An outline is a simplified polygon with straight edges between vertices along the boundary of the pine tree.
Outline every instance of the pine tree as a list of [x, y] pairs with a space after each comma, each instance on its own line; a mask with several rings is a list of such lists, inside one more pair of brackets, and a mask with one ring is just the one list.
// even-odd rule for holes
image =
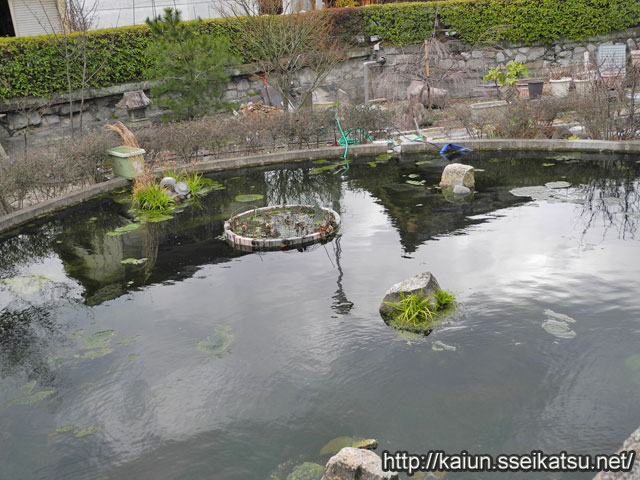
[[228, 41], [203, 33], [201, 18], [191, 22], [182, 22], [180, 11], [166, 7], [164, 14], [152, 20], [148, 18], [146, 22], [151, 31], [152, 40], [147, 52], [151, 59], [152, 64], [148, 73], [150, 78], [158, 80], [159, 84], [151, 89], [152, 96], [156, 98], [159, 105], [169, 108], [178, 119], [191, 119], [198, 115], [220, 108], [225, 105], [221, 100], [228, 80], [227, 67], [236, 61], [229, 51]]

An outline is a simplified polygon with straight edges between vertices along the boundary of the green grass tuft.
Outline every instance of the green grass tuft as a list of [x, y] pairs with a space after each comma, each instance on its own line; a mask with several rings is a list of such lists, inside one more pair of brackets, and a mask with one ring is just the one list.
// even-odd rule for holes
[[170, 209], [175, 203], [174, 199], [170, 196], [168, 191], [160, 186], [160, 184], [154, 182], [134, 191], [133, 195], [134, 205], [138, 208], [144, 210], [160, 210], [164, 211]]
[[440, 318], [446, 312], [455, 305], [455, 295], [445, 290], [440, 289], [435, 292], [433, 296], [425, 297], [420, 293], [414, 293], [407, 295], [401, 294], [401, 298], [399, 302], [385, 302], [385, 304], [393, 308], [393, 320], [390, 324], [395, 328], [408, 329], [414, 331], [427, 332], [431, 330], [433, 326]]

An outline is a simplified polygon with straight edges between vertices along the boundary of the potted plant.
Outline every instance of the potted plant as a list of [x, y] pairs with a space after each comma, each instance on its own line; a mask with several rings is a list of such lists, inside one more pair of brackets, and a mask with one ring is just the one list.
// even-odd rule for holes
[[503, 69], [497, 68], [493, 68], [483, 77], [483, 81], [494, 81], [499, 98], [500, 97], [509, 103], [516, 93], [516, 87], [518, 79], [528, 76], [529, 73], [527, 68], [524, 64], [510, 60]]
[[549, 73], [551, 90], [551, 94], [556, 97], [566, 97], [568, 94], [572, 79], [567, 73], [566, 69], [559, 67], [555, 67], [550, 69]]
[[139, 147], [137, 140], [131, 131], [120, 121], [112, 125], [107, 125], [106, 128], [119, 134], [123, 142], [123, 145], [108, 149], [106, 152], [109, 155], [112, 168], [114, 174], [125, 178], [132, 179], [142, 176], [145, 172], [144, 163], [144, 156], [145, 150]]
[[580, 70], [576, 75], [573, 81], [575, 89], [577, 95], [586, 95], [591, 91], [590, 86], [593, 76], [593, 74], [587, 70]]
[[537, 73], [534, 73], [534, 78], [529, 79], [527, 85], [530, 100], [534, 100], [539, 98], [542, 96], [544, 84], [544, 79], [538, 78]]

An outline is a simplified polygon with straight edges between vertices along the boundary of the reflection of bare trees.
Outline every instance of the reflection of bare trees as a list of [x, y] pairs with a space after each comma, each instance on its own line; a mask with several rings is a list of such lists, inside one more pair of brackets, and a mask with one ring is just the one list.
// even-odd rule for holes
[[[267, 188], [266, 193], [267, 204], [273, 205], [292, 204], [297, 204], [329, 206], [335, 210], [340, 212], [340, 201], [342, 194], [341, 178], [336, 175], [328, 174], [310, 175], [308, 171], [303, 169], [289, 170], [273, 170], [265, 173], [265, 180]], [[308, 187], [313, 184], [313, 188]]]
[[[56, 359], [51, 356], [51, 345], [59, 344], [67, 340], [69, 309], [82, 309], [86, 308], [75, 300], [80, 296], [76, 285], [72, 284], [52, 281], [40, 276], [19, 276], [5, 281], [1, 289], [7, 289], [14, 299], [0, 311], [0, 376], [11, 376], [15, 370], [25, 370], [37, 373], [40, 378], [46, 377], [55, 366]], [[66, 312], [63, 316], [58, 313], [63, 310]]]
[[604, 161], [602, 167], [605, 171], [601, 177], [593, 178], [581, 186], [580, 190], [584, 195], [584, 199], [581, 209], [581, 215], [585, 220], [583, 235], [597, 224], [604, 226], [604, 236], [608, 230], [613, 228], [617, 229], [619, 238], [623, 239], [634, 238], [640, 218], [640, 164], [626, 164], [619, 160]]

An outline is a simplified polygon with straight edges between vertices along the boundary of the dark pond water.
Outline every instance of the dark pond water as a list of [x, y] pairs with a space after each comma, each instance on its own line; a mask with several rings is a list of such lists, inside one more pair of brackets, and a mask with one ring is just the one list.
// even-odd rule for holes
[[[0, 240], [0, 479], [268, 479], [285, 479], [293, 467], [306, 461], [324, 464], [328, 458], [319, 451], [336, 436], [378, 438], [380, 449], [488, 453], [554, 452], [597, 453], [614, 451], [640, 423], [640, 246], [638, 239], [640, 162], [634, 157], [560, 155], [556, 158], [472, 154], [463, 160], [477, 167], [475, 196], [469, 202], [450, 202], [435, 188], [445, 161], [424, 155], [372, 166], [355, 164], [344, 178], [326, 172], [310, 176], [311, 166], [237, 172], [218, 178], [227, 188], [210, 193], [199, 206], [119, 236], [107, 234], [128, 223], [127, 205], [117, 196], [102, 199]], [[240, 193], [265, 195], [256, 205], [317, 202], [339, 211], [344, 219], [340, 237], [302, 252], [237, 253], [219, 239], [223, 220], [247, 205], [234, 200]], [[427, 269], [434, 273], [443, 287], [457, 293], [461, 307], [459, 316], [424, 339], [400, 336], [380, 320], [377, 307], [388, 286]], [[538, 199], [514, 196], [510, 190], [566, 180], [571, 188], [523, 190]], [[592, 478], [590, 473], [524, 474], [528, 478]], [[451, 473], [446, 479], [493, 478], [491, 474]], [[143, 258], [144, 264], [122, 264], [122, 260]]]

